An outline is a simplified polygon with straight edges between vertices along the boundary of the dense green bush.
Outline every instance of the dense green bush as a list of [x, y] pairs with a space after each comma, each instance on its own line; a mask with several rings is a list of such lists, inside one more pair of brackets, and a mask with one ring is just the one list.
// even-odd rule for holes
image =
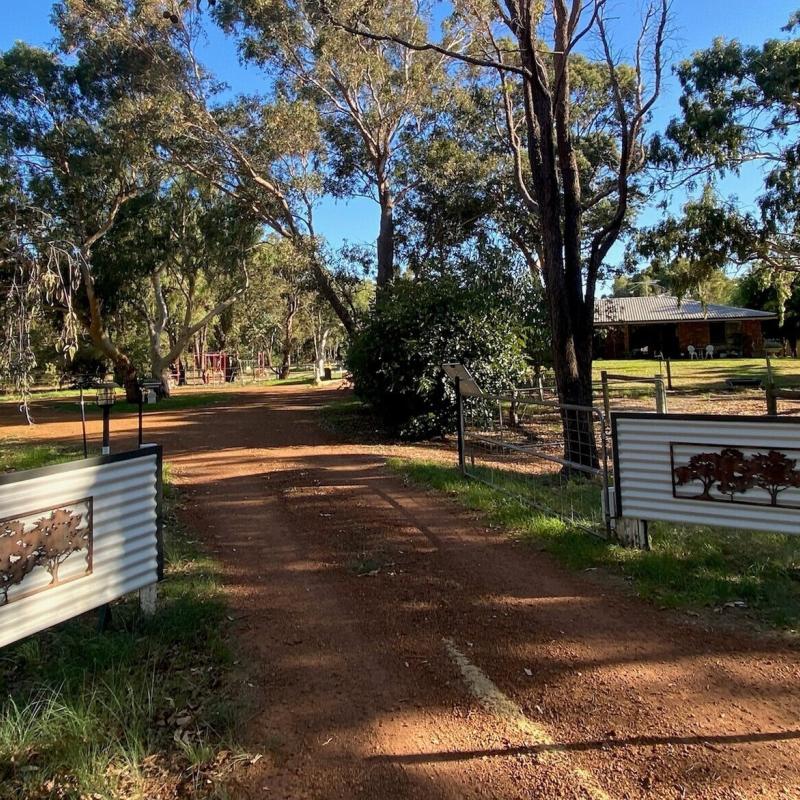
[[420, 439], [454, 430], [456, 415], [454, 388], [441, 369], [443, 362], [456, 361], [466, 364], [485, 392], [505, 391], [518, 384], [525, 370], [520, 326], [512, 313], [500, 307], [486, 287], [465, 289], [455, 278], [441, 277], [433, 280], [401, 280], [382, 291], [374, 309], [351, 345], [348, 356], [348, 365], [354, 380], [356, 394], [372, 406], [390, 432], [405, 438]]

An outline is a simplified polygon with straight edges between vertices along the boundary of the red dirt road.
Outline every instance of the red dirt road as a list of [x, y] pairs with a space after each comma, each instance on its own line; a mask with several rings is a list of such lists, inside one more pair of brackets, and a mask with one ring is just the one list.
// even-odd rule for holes
[[[248, 750], [265, 754], [233, 793], [240, 798], [664, 798], [800, 798], [800, 657], [786, 642], [705, 629], [699, 622], [648, 606], [593, 575], [566, 573], [545, 555], [494, 532], [444, 498], [409, 487], [385, 470], [381, 449], [338, 441], [319, 427], [318, 408], [330, 398], [330, 391], [285, 387], [243, 392], [224, 405], [156, 415], [150, 419], [151, 438], [162, 441], [176, 481], [185, 491], [187, 521], [222, 563], [244, 669], [249, 719], [240, 736]], [[14, 426], [11, 435], [64, 440], [77, 435], [75, 423], [55, 414], [32, 430]]]

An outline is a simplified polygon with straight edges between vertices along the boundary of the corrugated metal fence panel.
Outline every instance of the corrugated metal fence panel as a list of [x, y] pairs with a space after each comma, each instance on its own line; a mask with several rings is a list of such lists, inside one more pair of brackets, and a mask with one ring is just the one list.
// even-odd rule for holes
[[90, 610], [157, 581], [159, 572], [159, 535], [158, 508], [160, 448], [150, 447], [134, 453], [86, 460], [3, 477], [0, 481], [0, 519], [9, 520], [33, 515], [91, 498], [92, 549], [91, 572], [17, 599], [10, 596], [8, 604], [0, 606], [0, 647]]
[[630, 518], [727, 527], [793, 534], [800, 534], [800, 490], [793, 489], [781, 495], [781, 499], [799, 507], [776, 507], [763, 503], [700, 500], [673, 496], [671, 445], [679, 452], [691, 450], [684, 445], [696, 445], [700, 449], [728, 447], [757, 450], [800, 451], [800, 421], [783, 418], [736, 417], [700, 415], [631, 414], [612, 414], [617, 496], [620, 515]]

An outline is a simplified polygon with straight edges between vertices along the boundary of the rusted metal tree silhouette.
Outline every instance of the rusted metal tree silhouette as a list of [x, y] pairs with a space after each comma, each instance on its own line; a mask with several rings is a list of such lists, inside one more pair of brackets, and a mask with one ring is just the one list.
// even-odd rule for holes
[[81, 529], [84, 513], [66, 508], [57, 508], [36, 520], [32, 527], [27, 527], [24, 518], [4, 522], [0, 528], [0, 606], [8, 602], [8, 592], [13, 586], [18, 585], [38, 566], [45, 567], [51, 576], [50, 586], [58, 583], [58, 573], [61, 565], [72, 553], [87, 549], [87, 573], [90, 568], [91, 527], [86, 525]]
[[735, 448], [725, 448], [721, 451], [718, 463], [718, 482], [715, 486], [719, 492], [728, 496], [732, 503], [736, 494], [745, 494], [753, 485], [752, 464], [743, 452]]
[[792, 488], [800, 488], [800, 472], [797, 468], [797, 460], [777, 450], [747, 456], [737, 448], [724, 448], [718, 453], [706, 452], [693, 455], [685, 465], [674, 468], [673, 474], [676, 487], [699, 481], [703, 491], [694, 499], [717, 500], [710, 492], [714, 488], [734, 502], [736, 494], [743, 494], [755, 487], [761, 488], [769, 494], [771, 506], [777, 506], [780, 493]]
[[697, 499], [712, 500], [711, 490], [715, 483], [721, 480], [720, 469], [720, 462], [722, 457], [720, 453], [700, 453], [692, 456], [686, 465], [674, 469], [673, 473], [676, 485], [685, 485], [696, 481], [702, 485], [702, 492]]
[[798, 459], [793, 459], [776, 450], [770, 450], [767, 454], [759, 453], [749, 458], [749, 466], [752, 472], [753, 484], [768, 492], [772, 506], [777, 506], [779, 494], [791, 488], [800, 488], [800, 470], [796, 469]]

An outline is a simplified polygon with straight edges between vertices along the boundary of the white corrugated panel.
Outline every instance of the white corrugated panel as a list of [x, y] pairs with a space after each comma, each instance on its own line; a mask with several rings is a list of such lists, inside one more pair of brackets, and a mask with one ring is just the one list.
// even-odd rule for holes
[[43, 582], [43, 575], [31, 573], [15, 588], [18, 596], [9, 591], [9, 603], [0, 606], [0, 647], [90, 610], [158, 581], [158, 470], [160, 466], [160, 450], [151, 447], [132, 454], [80, 461], [47, 469], [15, 474], [0, 482], [0, 520], [12, 520], [25, 517], [35, 518], [39, 513], [62, 507], [87, 508], [79, 502], [91, 497], [92, 535], [91, 573], [86, 573], [87, 559], [76, 572], [77, 553], [70, 556], [58, 570], [72, 568], [68, 580], [30, 594], [23, 592], [27, 580], [35, 588]]
[[[672, 521], [678, 523], [718, 526], [793, 534], [800, 534], [800, 489], [786, 489], [780, 495], [780, 503], [788, 507], [771, 506], [767, 494], [757, 488], [735, 496], [735, 502], [724, 498], [713, 501], [674, 496], [672, 472], [671, 444], [676, 454], [675, 466], [679, 466], [688, 452], [717, 452], [726, 447], [736, 448], [748, 454], [777, 450], [794, 459], [800, 469], [800, 421], [784, 418], [718, 417], [695, 415], [614, 414], [614, 424], [616, 432], [615, 451], [617, 493], [622, 516], [635, 519]], [[690, 493], [688, 488], [678, 488], [677, 493]]]

